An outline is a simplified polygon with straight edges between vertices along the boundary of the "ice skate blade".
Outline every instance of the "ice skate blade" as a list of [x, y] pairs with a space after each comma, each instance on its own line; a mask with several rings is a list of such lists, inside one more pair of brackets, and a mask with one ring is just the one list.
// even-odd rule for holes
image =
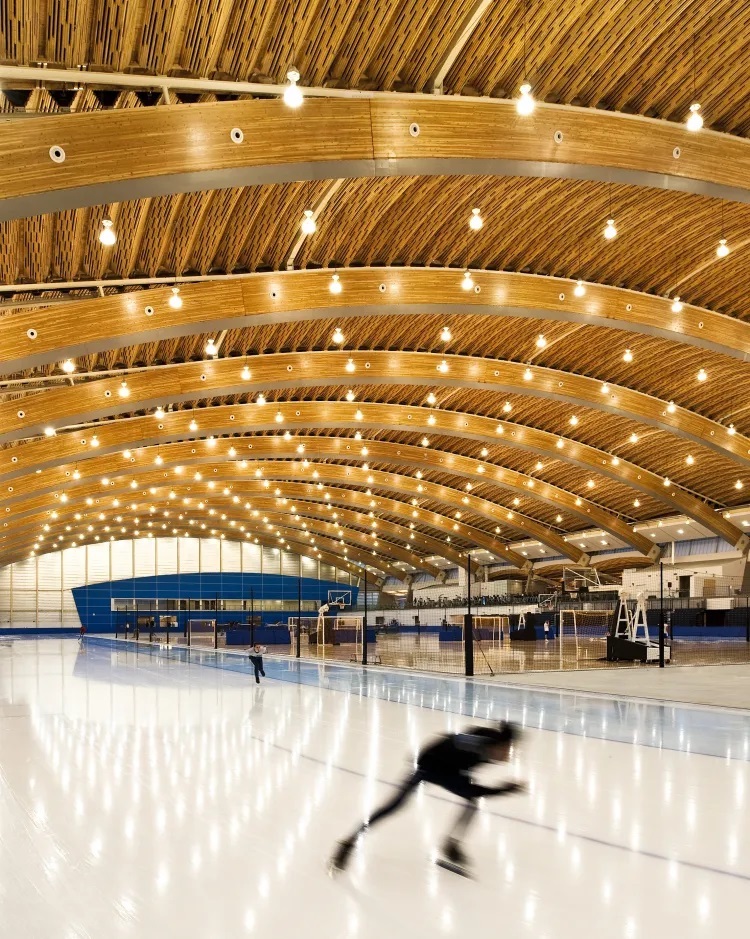
[[472, 873], [468, 868], [443, 858], [437, 858], [435, 861], [436, 865], [450, 872], [469, 879], [472, 879]]

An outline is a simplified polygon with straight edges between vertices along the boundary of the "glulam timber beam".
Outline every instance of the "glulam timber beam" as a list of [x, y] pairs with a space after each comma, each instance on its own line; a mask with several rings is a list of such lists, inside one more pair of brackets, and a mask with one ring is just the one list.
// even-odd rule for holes
[[296, 112], [277, 100], [253, 100], [65, 114], [5, 123], [0, 141], [0, 220], [144, 197], [293, 180], [373, 176], [489, 174], [599, 180], [701, 193], [736, 201], [750, 201], [750, 145], [747, 140], [706, 130], [692, 135], [682, 125], [626, 114], [538, 103], [533, 115], [520, 119], [513, 101], [446, 97], [384, 95], [370, 98], [310, 99]]
[[462, 272], [450, 268], [349, 268], [338, 271], [343, 289], [338, 295], [330, 293], [331, 270], [314, 270], [262, 273], [180, 284], [179, 307], [175, 309], [171, 286], [72, 301], [62, 306], [20, 312], [0, 320], [0, 343], [3, 350], [0, 374], [9, 374], [79, 356], [204, 332], [217, 334], [223, 330], [334, 318], [343, 320], [383, 314], [408, 316], [424, 313], [525, 318], [598, 326], [672, 341], [746, 361], [750, 360], [750, 323], [684, 302], [675, 313], [670, 299], [602, 284], [587, 284], [583, 298], [574, 294], [575, 283], [569, 279], [511, 272], [472, 271], [474, 290], [462, 290]]
[[[1, 532], [5, 533], [28, 516], [36, 523], [66, 503], [102, 505], [104, 499], [125, 497], [138, 490], [147, 499], [151, 487], [163, 486], [190, 473], [197, 482], [211, 480], [232, 486], [242, 486], [257, 480], [267, 489], [273, 482], [282, 487], [291, 483], [320, 487], [318, 491], [325, 498], [326, 484], [352, 486], [352, 502], [361, 505], [364, 498], [381, 500], [380, 490], [394, 492], [402, 500], [399, 508], [394, 499], [385, 506], [397, 508], [399, 514], [418, 524], [439, 529], [448, 544], [453, 537], [472, 542], [520, 569], [529, 570], [531, 562], [511, 549], [509, 545], [473, 526], [461, 524], [451, 530], [446, 527], [445, 518], [421, 507], [424, 501], [436, 502], [454, 512], [472, 513], [489, 521], [499, 532], [507, 529], [538, 540], [555, 552], [580, 565], [586, 565], [588, 556], [542, 523], [477, 496], [470, 491], [396, 473], [371, 470], [363, 481], [357, 467], [328, 463], [304, 466], [303, 461], [256, 460], [248, 461], [240, 459], [214, 463], [198, 455], [191, 444], [168, 444], [158, 449], [164, 456], [164, 465], [155, 470], [152, 454], [137, 453], [144, 461], [119, 466], [107, 458], [97, 467], [98, 473], [76, 479], [72, 470], [60, 488], [36, 492], [22, 499], [0, 503]], [[411, 510], [404, 511], [405, 502], [411, 503]], [[80, 465], [88, 472], [89, 463]], [[379, 495], [369, 495], [376, 489]], [[196, 471], [202, 479], [195, 479]]]

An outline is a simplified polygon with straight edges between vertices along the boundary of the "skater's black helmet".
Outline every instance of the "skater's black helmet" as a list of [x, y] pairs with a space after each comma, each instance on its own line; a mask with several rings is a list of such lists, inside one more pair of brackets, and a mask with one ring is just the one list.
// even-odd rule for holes
[[510, 722], [502, 721], [493, 727], [482, 728], [476, 731], [476, 735], [485, 738], [487, 746], [492, 746], [500, 744], [504, 744], [509, 745], [518, 739], [519, 734], [516, 728]]

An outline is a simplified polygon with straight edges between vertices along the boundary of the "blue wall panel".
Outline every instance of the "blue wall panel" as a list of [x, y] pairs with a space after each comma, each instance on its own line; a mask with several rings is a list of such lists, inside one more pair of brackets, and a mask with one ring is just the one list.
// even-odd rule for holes
[[[297, 602], [298, 592], [298, 580], [297, 576], [269, 575], [258, 573], [185, 573], [129, 578], [73, 588], [72, 593], [81, 622], [92, 632], [114, 632], [118, 625], [124, 626], [124, 614], [117, 615], [112, 609], [112, 599], [149, 600], [165, 600], [250, 600], [252, 594], [255, 603], [265, 600], [281, 600]], [[329, 590], [351, 591], [352, 605], [356, 604], [358, 589], [347, 584], [302, 577], [301, 582], [302, 601], [315, 601], [316, 606], [327, 601]], [[196, 611], [190, 613], [193, 618], [217, 619], [220, 624], [235, 621], [246, 622], [249, 612], [237, 611]], [[296, 607], [291, 611], [256, 611], [262, 618], [263, 623], [286, 622], [289, 616], [296, 616]], [[181, 628], [188, 614], [174, 610]], [[316, 615], [313, 611], [303, 610], [303, 615]], [[134, 613], [129, 613], [129, 622], [133, 622]], [[163, 615], [174, 611], [160, 610]], [[139, 615], [150, 615], [144, 611]]]

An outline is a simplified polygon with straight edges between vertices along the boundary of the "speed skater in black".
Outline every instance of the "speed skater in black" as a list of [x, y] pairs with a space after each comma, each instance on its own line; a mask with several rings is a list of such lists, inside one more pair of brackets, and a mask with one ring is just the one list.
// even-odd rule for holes
[[418, 756], [416, 770], [405, 779], [394, 796], [385, 803], [350, 836], [339, 842], [336, 850], [330, 861], [331, 873], [345, 871], [358, 838], [367, 830], [402, 807], [422, 782], [427, 782], [465, 799], [465, 804], [441, 847], [438, 864], [458, 873], [468, 875], [468, 860], [463, 850], [462, 840], [477, 810], [478, 798], [524, 791], [523, 784], [514, 782], [493, 786], [484, 786], [473, 782], [472, 773], [479, 766], [490, 763], [500, 763], [509, 761], [512, 746], [518, 735], [510, 723], [502, 722], [496, 727], [475, 726], [455, 734], [444, 735], [421, 751]]

